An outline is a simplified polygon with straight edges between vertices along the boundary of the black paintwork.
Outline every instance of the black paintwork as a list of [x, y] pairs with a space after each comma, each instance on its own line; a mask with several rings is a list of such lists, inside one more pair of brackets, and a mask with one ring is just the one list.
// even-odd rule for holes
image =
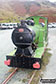
[[[22, 56], [24, 57], [16, 56], [7, 56], [7, 60], [10, 59], [11, 60], [11, 64], [8, 66], [13, 67], [25, 68], [30, 69], [34, 69], [33, 66], [34, 63], [39, 62], [40, 66], [41, 66], [41, 60], [40, 58], [27, 57]], [[40, 67], [38, 70], [37, 68], [38, 71], [41, 67]]]

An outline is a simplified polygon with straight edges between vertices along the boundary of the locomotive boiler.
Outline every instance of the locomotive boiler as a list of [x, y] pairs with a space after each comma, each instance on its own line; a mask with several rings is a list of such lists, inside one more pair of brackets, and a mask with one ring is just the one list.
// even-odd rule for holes
[[[14, 29], [12, 33], [12, 36], [11, 36], [13, 44], [16, 46], [16, 50], [15, 48], [14, 51], [12, 51], [8, 56], [7, 54], [6, 58], [8, 60], [4, 61], [5, 64], [11, 67], [18, 67], [22, 68], [35, 69], [39, 70], [41, 67], [41, 62], [42, 56], [46, 47], [47, 41], [47, 31], [48, 33], [47, 26], [47, 22], [48, 22], [47, 18], [39, 16], [32, 16], [27, 18], [25, 19], [27, 20], [22, 20], [20, 24], [18, 22], [18, 26], [15, 28]], [[43, 27], [40, 23], [39, 25], [39, 20], [42, 19], [43, 19], [45, 23], [45, 24]]]

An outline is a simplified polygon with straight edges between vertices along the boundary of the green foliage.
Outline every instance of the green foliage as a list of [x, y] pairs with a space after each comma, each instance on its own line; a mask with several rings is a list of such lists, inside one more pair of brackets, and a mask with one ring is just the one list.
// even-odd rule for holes
[[0, 23], [11, 22], [19, 22], [19, 21], [18, 17], [20, 17], [13, 12], [14, 11], [9, 11], [3, 10], [0, 9]]

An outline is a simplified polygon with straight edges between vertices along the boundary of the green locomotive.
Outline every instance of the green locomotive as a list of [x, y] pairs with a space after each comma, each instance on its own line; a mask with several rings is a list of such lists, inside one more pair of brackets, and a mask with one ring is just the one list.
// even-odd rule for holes
[[[47, 42], [48, 29], [47, 28], [48, 19], [44, 17], [38, 16], [33, 16], [26, 18], [26, 20], [22, 20], [20, 25], [19, 23], [18, 26], [18, 27], [13, 30], [12, 35], [12, 40], [14, 44], [16, 47], [17, 48], [13, 50], [15, 51], [12, 51], [8, 56], [7, 54], [6, 58], [8, 60], [4, 61], [5, 64], [11, 67], [17, 67], [31, 69], [35, 69], [39, 70], [41, 67], [41, 60], [44, 52], [46, 48]], [[44, 26], [43, 24], [39, 22], [41, 18], [43, 21], [44, 19], [44, 24], [45, 22]]]

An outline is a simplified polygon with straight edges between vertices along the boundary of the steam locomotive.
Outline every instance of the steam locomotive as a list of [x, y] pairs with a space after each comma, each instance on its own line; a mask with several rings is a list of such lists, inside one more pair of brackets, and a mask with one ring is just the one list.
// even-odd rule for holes
[[[5, 64], [10, 67], [17, 67], [31, 69], [35, 69], [39, 70], [41, 67], [41, 61], [44, 51], [46, 47], [47, 41], [47, 35], [48, 31], [47, 26], [47, 22], [48, 22], [47, 18], [39, 16], [33, 16], [26, 18], [26, 20], [22, 20], [20, 24], [18, 22], [16, 29], [15, 27], [12, 33], [12, 38], [11, 36], [13, 44], [16, 46], [16, 50], [15, 48], [14, 51], [13, 51], [8, 55], [6, 57], [6, 61], [4, 61]], [[45, 24], [43, 27], [40, 23], [39, 25], [39, 20], [42, 19], [43, 19], [45, 23]]]

